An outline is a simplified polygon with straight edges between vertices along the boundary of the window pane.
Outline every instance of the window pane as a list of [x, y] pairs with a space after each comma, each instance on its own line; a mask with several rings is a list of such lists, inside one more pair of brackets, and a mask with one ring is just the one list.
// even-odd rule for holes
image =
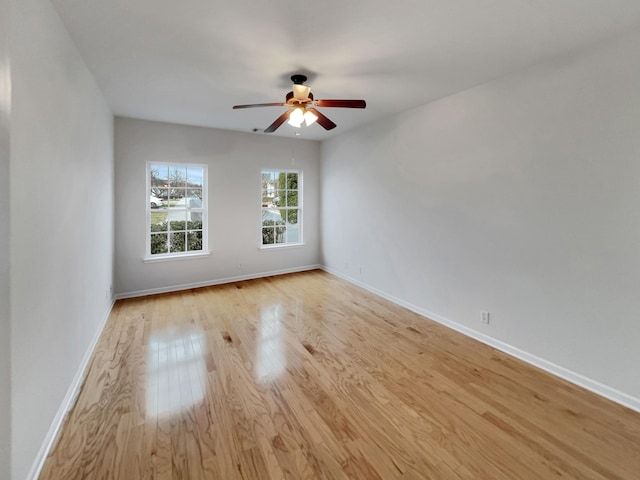
[[286, 239], [287, 243], [298, 243], [301, 241], [300, 238], [299, 224], [287, 224], [286, 235]]
[[170, 253], [177, 252], [184, 252], [186, 247], [185, 242], [185, 232], [173, 232], [169, 234], [170, 236]]
[[150, 221], [151, 219], [150, 226], [150, 232], [162, 232], [167, 231], [168, 227], [167, 216], [168, 218], [168, 212], [151, 212]]
[[288, 191], [286, 194], [286, 206], [292, 207], [291, 206], [297, 207], [298, 205], [298, 192], [297, 190], [295, 191]]
[[186, 204], [185, 199], [184, 201], [185, 195], [185, 189], [171, 189], [169, 193], [169, 198], [168, 207], [171, 208], [184, 209]]
[[171, 166], [169, 169], [169, 181], [171, 187], [185, 187], [187, 178], [187, 168], [183, 167], [178, 167]]
[[167, 213], [168, 217], [169, 227], [171, 231], [176, 231], [185, 230], [187, 217], [187, 212], [181, 212], [171, 211]]
[[167, 253], [167, 242], [168, 236], [165, 232], [161, 234], [151, 234], [150, 239], [150, 250], [151, 254], [158, 254]]
[[273, 226], [277, 224], [283, 224], [284, 221], [279, 210], [275, 209], [262, 209], [262, 226]]
[[168, 166], [164, 165], [150, 165], [150, 184], [152, 188], [157, 187], [164, 187], [168, 186]]
[[298, 173], [288, 173], [287, 176], [287, 181], [286, 183], [287, 189], [298, 189]]
[[287, 225], [296, 224], [298, 220], [298, 210], [296, 209], [291, 209], [282, 212], [283, 216], [283, 219]]
[[275, 240], [275, 230], [273, 227], [269, 228], [264, 228], [263, 226], [262, 231], [262, 241], [263, 245], [269, 244], [273, 244]]
[[278, 244], [282, 243], [286, 243], [286, 230], [287, 230], [286, 226], [276, 226], [275, 229], [275, 243]]
[[172, 200], [174, 200], [178, 201], [185, 197], [186, 195], [186, 190], [183, 188], [172, 188], [170, 192], [170, 196]]
[[261, 179], [262, 191], [263, 198], [268, 198], [266, 197], [273, 198], [273, 189], [272, 176], [270, 172], [263, 171]]
[[298, 209], [288, 209], [286, 210], [280, 210], [280, 214], [283, 221], [287, 224], [293, 224], [297, 223], [298, 219]]
[[278, 188], [282, 189], [286, 188], [286, 173], [284, 172], [275, 172], [274, 176], [275, 180], [275, 183], [280, 187]]
[[192, 231], [187, 233], [187, 251], [195, 251], [202, 250], [202, 231]]
[[150, 206], [153, 210], [154, 209], [162, 208], [164, 204], [162, 199], [154, 194], [152, 188], [149, 198]]
[[[197, 208], [200, 208], [202, 205], [203, 194], [203, 190], [201, 189], [195, 189], [191, 188], [186, 190], [186, 195], [187, 197], [192, 199], [196, 199], [200, 201], [200, 203]], [[191, 208], [195, 208], [192, 204]]]
[[168, 189], [164, 188], [158, 188], [152, 187], [151, 190], [150, 195], [158, 198], [162, 203], [161, 207], [163, 207], [167, 206], [168, 194]]
[[[198, 230], [202, 229], [203, 223], [201, 219], [201, 218], [203, 214], [202, 212], [189, 212], [188, 218], [189, 217], [190, 217], [187, 222], [186, 229], [189, 230]], [[200, 219], [196, 218], [200, 216]]]
[[189, 227], [186, 228], [193, 228], [198, 229], [202, 228], [201, 224], [202, 225], [204, 213], [201, 211], [190, 211], [188, 212], [187, 213], [187, 220], [189, 224], [191, 224], [195, 225], [199, 224], [199, 226]]
[[[187, 196], [177, 203], [184, 208], [191, 209], [203, 209], [202, 193], [201, 189], [194, 192], [188, 189]], [[188, 216], [188, 220], [202, 220], [202, 212], [189, 212]]]
[[272, 202], [274, 205], [278, 205], [280, 201], [280, 189], [278, 184], [274, 183], [271, 187], [270, 192], [270, 197], [272, 198]]
[[203, 188], [203, 168], [191, 168], [187, 168], [187, 186], [194, 187], [198, 187]]

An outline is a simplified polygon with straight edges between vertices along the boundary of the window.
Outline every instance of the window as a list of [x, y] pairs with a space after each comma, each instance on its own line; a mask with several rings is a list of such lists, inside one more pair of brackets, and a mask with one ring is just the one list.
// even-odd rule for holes
[[188, 165], [182, 164], [148, 163], [147, 168], [147, 259], [154, 258], [158, 259], [208, 254], [207, 235], [207, 169], [206, 165]]
[[302, 244], [302, 171], [262, 170], [261, 200], [262, 216], [262, 243], [264, 247], [281, 245]]

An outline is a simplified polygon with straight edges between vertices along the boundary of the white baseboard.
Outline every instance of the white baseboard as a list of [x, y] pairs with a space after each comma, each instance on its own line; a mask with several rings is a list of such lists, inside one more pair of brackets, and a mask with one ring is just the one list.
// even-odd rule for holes
[[333, 269], [325, 266], [319, 267], [329, 273], [345, 280], [390, 301], [472, 338], [539, 368], [599, 395], [640, 413], [640, 399], [634, 397], [539, 357], [467, 327], [459, 323], [455, 322], [382, 291]]
[[74, 405], [81, 388], [89, 363], [92, 357], [93, 353], [106, 324], [115, 302], [113, 297], [104, 315], [75, 375], [62, 403], [53, 421], [27, 476], [27, 480], [37, 480], [44, 465], [44, 463], [54, 443], [68, 413]]
[[272, 276], [294, 273], [323, 268], [318, 264], [271, 271], [255, 273], [244, 275], [204, 281], [192, 283], [136, 291], [116, 294], [115, 298], [118, 300], [121, 299], [132, 298], [156, 294], [166, 293], [223, 284]]

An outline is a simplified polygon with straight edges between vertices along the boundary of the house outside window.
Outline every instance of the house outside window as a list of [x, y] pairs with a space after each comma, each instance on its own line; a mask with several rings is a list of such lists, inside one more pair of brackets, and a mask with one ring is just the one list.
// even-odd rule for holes
[[153, 163], [149, 162], [147, 166], [147, 241], [145, 259], [166, 259], [208, 254], [207, 216], [207, 166], [196, 164]]
[[266, 248], [290, 245], [298, 245], [303, 243], [302, 230], [302, 172], [298, 170], [265, 170], [261, 171], [261, 221], [262, 247]]

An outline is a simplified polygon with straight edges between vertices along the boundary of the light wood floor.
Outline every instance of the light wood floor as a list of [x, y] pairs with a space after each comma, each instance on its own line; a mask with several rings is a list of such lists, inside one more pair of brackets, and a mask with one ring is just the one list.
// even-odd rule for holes
[[547, 374], [320, 271], [302, 273], [117, 302], [96, 351], [79, 397], [45, 465], [40, 479], [260, 479], [432, 479], [640, 479], [640, 415]]

